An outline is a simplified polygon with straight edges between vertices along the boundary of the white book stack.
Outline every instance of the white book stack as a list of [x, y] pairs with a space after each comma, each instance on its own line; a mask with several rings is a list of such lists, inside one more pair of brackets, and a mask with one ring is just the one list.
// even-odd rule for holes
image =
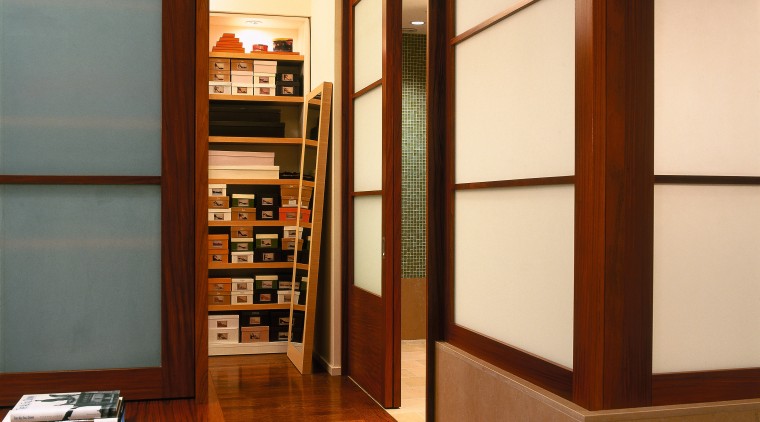
[[279, 166], [274, 166], [274, 152], [227, 151], [211, 150], [209, 153], [209, 179], [279, 179]]

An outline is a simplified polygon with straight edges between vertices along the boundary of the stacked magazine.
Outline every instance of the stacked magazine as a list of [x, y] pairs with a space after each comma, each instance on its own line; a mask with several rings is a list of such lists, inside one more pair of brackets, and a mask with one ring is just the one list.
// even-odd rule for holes
[[123, 400], [118, 389], [112, 391], [100, 391], [65, 393], [38, 394], [24, 395], [10, 411], [3, 420], [3, 422], [48, 422], [59, 421], [124, 422], [124, 411]]

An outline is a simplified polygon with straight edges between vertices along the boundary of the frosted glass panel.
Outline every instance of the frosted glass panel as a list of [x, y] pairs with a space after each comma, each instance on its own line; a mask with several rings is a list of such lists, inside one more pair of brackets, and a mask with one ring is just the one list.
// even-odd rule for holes
[[656, 0], [655, 8], [655, 174], [737, 175], [760, 176], [760, 57], [760, 0], [736, 0], [729, 2], [719, 2], [708, 0]]
[[161, 265], [160, 186], [30, 186], [0, 187], [0, 351], [0, 372], [48, 371], [161, 366]]
[[655, 373], [754, 367], [760, 366], [760, 218], [760, 186], [655, 186], [654, 233], [654, 305], [653, 368]]
[[355, 100], [354, 107], [354, 191], [382, 190], [382, 87], [377, 87]]
[[476, 8], [472, 1], [457, 0], [455, 7], [455, 23], [456, 27], [455, 32], [458, 35], [472, 28], [520, 2], [524, 0], [478, 0]]
[[455, 175], [457, 183], [574, 175], [575, 138], [575, 70], [575, 16], [574, 2], [565, 0], [543, 0], [456, 46], [455, 108], [456, 112], [455, 137], [456, 168]]
[[160, 175], [161, 139], [161, 0], [0, 0], [0, 154], [0, 173], [11, 174], [98, 175]]
[[354, 91], [357, 92], [374, 82], [382, 78], [383, 38], [383, 30], [382, 26], [383, 18], [383, 0], [362, 0], [354, 7], [354, 43]]
[[382, 296], [382, 196], [378, 195], [371, 196], [354, 197], [354, 255], [354, 285], [378, 296]]
[[550, 186], [546, 187], [457, 191], [455, 197], [455, 323], [464, 327], [570, 368], [573, 362], [574, 236], [574, 186]]

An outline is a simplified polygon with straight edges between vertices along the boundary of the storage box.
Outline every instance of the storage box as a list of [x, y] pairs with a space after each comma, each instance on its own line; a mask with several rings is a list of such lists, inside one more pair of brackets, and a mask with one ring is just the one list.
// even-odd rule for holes
[[209, 84], [209, 94], [227, 95], [231, 95], [232, 91], [232, 86], [230, 82], [215, 82], [211, 81]]
[[232, 238], [230, 244], [231, 251], [236, 252], [252, 252], [254, 249], [253, 244], [253, 240], [249, 238]]
[[[281, 290], [277, 292], [278, 294], [278, 303], [285, 304], [290, 304], [292, 300], [292, 294], [290, 290]], [[300, 291], [296, 291], [295, 294], [296, 299], [296, 303], [298, 303], [298, 299], [300, 295]]]
[[[298, 206], [298, 184], [291, 184], [289, 185], [282, 185], [280, 190], [281, 202], [282, 206]], [[303, 186], [301, 193], [301, 207], [305, 209], [309, 205], [313, 191], [313, 188], [309, 186]]]
[[[292, 281], [288, 280], [282, 280], [277, 282], [277, 289], [280, 290], [291, 290], [292, 286]], [[301, 283], [296, 283], [299, 284]]]
[[295, 82], [300, 81], [301, 75], [301, 65], [285, 62], [279, 62], [277, 66], [278, 81]]
[[278, 287], [278, 275], [257, 275], [255, 278], [254, 290], [276, 290]]
[[245, 59], [231, 59], [231, 71], [246, 71], [253, 72], [253, 61]]
[[229, 70], [217, 70], [209, 69], [209, 82], [231, 82], [230, 75], [231, 77]]
[[280, 122], [239, 120], [222, 121], [213, 120], [209, 122], [209, 136], [221, 136], [260, 137], [284, 137], [285, 127], [285, 122]]
[[227, 250], [229, 243], [229, 235], [225, 234], [208, 234], [208, 249]]
[[241, 327], [241, 343], [250, 343], [265, 342], [269, 342], [270, 338], [268, 326], [251, 326], [247, 327]]
[[254, 86], [259, 86], [276, 87], [276, 73], [254, 73], [253, 80]]
[[[280, 207], [278, 215], [280, 220], [296, 220], [298, 213], [298, 208], [292, 207]], [[310, 215], [311, 211], [307, 209], [300, 209], [300, 221], [308, 223], [310, 220]]]
[[225, 184], [209, 184], [209, 196], [227, 196], [227, 185]]
[[253, 95], [258, 96], [275, 96], [276, 91], [276, 87], [266, 87], [257, 86], [253, 87]]
[[[275, 161], [275, 152], [260, 152], [238, 151], [216, 150], [209, 150], [209, 166], [273, 166]], [[233, 194], [231, 198], [255, 198], [252, 194], [247, 195], [243, 194]], [[252, 202], [250, 206], [254, 206]]]
[[244, 327], [255, 326], [268, 326], [270, 323], [269, 311], [241, 311], [240, 318], [240, 326]]
[[216, 343], [238, 343], [239, 339], [238, 335], [239, 333], [239, 328], [228, 328], [226, 329], [209, 329], [209, 342]]
[[225, 209], [230, 208], [230, 202], [228, 196], [209, 196], [208, 201], [208, 209]]
[[247, 291], [243, 292], [231, 292], [231, 306], [240, 306], [249, 305], [253, 304], [253, 297], [254, 291]]
[[252, 83], [238, 83], [232, 82], [232, 96], [249, 96], [254, 95], [254, 89]]
[[208, 328], [211, 329], [238, 328], [239, 326], [239, 317], [236, 313], [231, 315], [208, 315]]
[[264, 263], [271, 262], [280, 262], [280, 255], [279, 251], [275, 250], [258, 250], [258, 249], [254, 251], [255, 258], [255, 262], [260, 262]]
[[262, 208], [270, 207], [273, 209], [278, 206], [277, 196], [268, 194], [261, 194], [258, 196], [257, 205], [259, 207], [264, 207]]
[[232, 221], [256, 221], [256, 209], [254, 208], [236, 207], [232, 209]]
[[244, 226], [232, 226], [230, 230], [232, 237], [242, 239], [242, 238], [249, 239], [253, 239], [253, 228]]
[[288, 338], [289, 327], [270, 327], [270, 342], [287, 342]]
[[293, 52], [293, 38], [274, 38], [273, 41], [273, 51], [278, 52]]
[[208, 177], [211, 179], [279, 179], [279, 166], [209, 166], [209, 173]]
[[277, 74], [277, 62], [269, 60], [253, 60], [253, 73], [266, 73], [273, 74], [271, 73]]
[[255, 208], [255, 194], [232, 194], [232, 207], [251, 208]]
[[[303, 231], [303, 227], [289, 226], [284, 226], [283, 229], [283, 238], [294, 238], [298, 237], [300, 240], [302, 237]], [[298, 236], [296, 236], [296, 233], [298, 233]]]
[[208, 221], [231, 221], [231, 208], [225, 209], [208, 209]]
[[232, 278], [231, 281], [231, 292], [252, 292], [254, 289], [254, 278]]
[[273, 310], [270, 314], [271, 318], [271, 322], [270, 327], [288, 327], [290, 324], [290, 310]]
[[255, 244], [256, 249], [277, 249], [279, 246], [279, 236], [276, 234], [256, 234], [256, 246]]
[[230, 71], [230, 59], [222, 58], [209, 58], [209, 71]]
[[300, 96], [301, 94], [300, 88], [300, 84], [298, 85], [277, 85], [275, 95], [280, 96]]
[[248, 264], [253, 262], [253, 252], [231, 252], [231, 263], [244, 264]]
[[208, 295], [208, 305], [230, 305], [231, 292], [226, 292], [224, 293], [217, 293]]
[[260, 208], [257, 212], [257, 216], [259, 220], [275, 220], [277, 216], [277, 214], [275, 208]]
[[208, 278], [208, 290], [209, 294], [214, 294], [225, 293], [225, 292], [229, 293], [231, 290], [231, 278]]
[[[291, 251], [296, 250], [296, 239], [294, 238], [283, 238], [282, 243], [282, 250], [287, 251]], [[301, 252], [303, 245], [303, 240], [301, 239], [297, 239], [297, 250]]]
[[265, 303], [273, 304], [271, 303], [277, 303], [277, 290], [272, 290], [263, 289], [259, 290], [254, 290], [253, 297], [254, 303], [260, 304]]
[[292, 263], [296, 262], [295, 261], [295, 251], [282, 251], [281, 255], [282, 259], [283, 262]]
[[214, 264], [229, 263], [229, 259], [228, 250], [217, 250], [209, 251], [208, 258], [208, 264]]

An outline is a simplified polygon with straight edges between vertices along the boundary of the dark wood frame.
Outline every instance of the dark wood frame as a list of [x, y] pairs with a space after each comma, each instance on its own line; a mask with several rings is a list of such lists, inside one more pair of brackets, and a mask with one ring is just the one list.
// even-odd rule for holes
[[[355, 92], [352, 63], [354, 58], [353, 27], [354, 6], [361, 0], [343, 0], [343, 65], [341, 70], [343, 79], [343, 188], [345, 205], [342, 217], [343, 230], [342, 249], [344, 260], [342, 272], [343, 284], [342, 294], [343, 312], [342, 324], [343, 344], [342, 364], [347, 374], [351, 377], [351, 353], [362, 353], [384, 354], [383, 370], [384, 380], [373, 379], [363, 372], [371, 368], [355, 368], [354, 378], [360, 378], [364, 388], [385, 407], [399, 407], [401, 403], [400, 374], [401, 362], [400, 310], [401, 192], [400, 166], [401, 160], [401, 32], [401, 2], [397, 0], [383, 0], [383, 61], [382, 78]], [[393, 171], [387, 171], [383, 166], [383, 216], [392, 216], [389, 221], [384, 217], [383, 236], [386, 240], [383, 282], [383, 297], [379, 302], [380, 306], [354, 307], [350, 299], [354, 296], [368, 298], [369, 294], [353, 287], [352, 279], [353, 265], [351, 250], [353, 235], [353, 201], [355, 197], [382, 194], [378, 191], [353, 192], [353, 104], [355, 99], [378, 87], [382, 88], [383, 104], [383, 155], [385, 162], [391, 162]], [[371, 335], [383, 336], [386, 347], [392, 347], [392, 353], [382, 350], [376, 350], [367, 344], [363, 351], [351, 350], [348, 346], [350, 332], [362, 327]], [[384, 315], [383, 321], [377, 321], [375, 315]], [[389, 19], [388, 16], [398, 16], [400, 19]]]
[[32, 391], [70, 391], [100, 389], [119, 389], [127, 400], [195, 397], [195, 367], [194, 342], [195, 290], [192, 283], [195, 277], [194, 221], [195, 217], [194, 152], [195, 147], [196, 41], [196, 3], [179, 0], [163, 0], [162, 27], [162, 177], [143, 177], [27, 175], [0, 176], [0, 183], [6, 184], [153, 185], [160, 185], [162, 200], [161, 222], [162, 284], [162, 350], [160, 367], [147, 368], [28, 373], [0, 373], [0, 405], [13, 405], [20, 395]]

